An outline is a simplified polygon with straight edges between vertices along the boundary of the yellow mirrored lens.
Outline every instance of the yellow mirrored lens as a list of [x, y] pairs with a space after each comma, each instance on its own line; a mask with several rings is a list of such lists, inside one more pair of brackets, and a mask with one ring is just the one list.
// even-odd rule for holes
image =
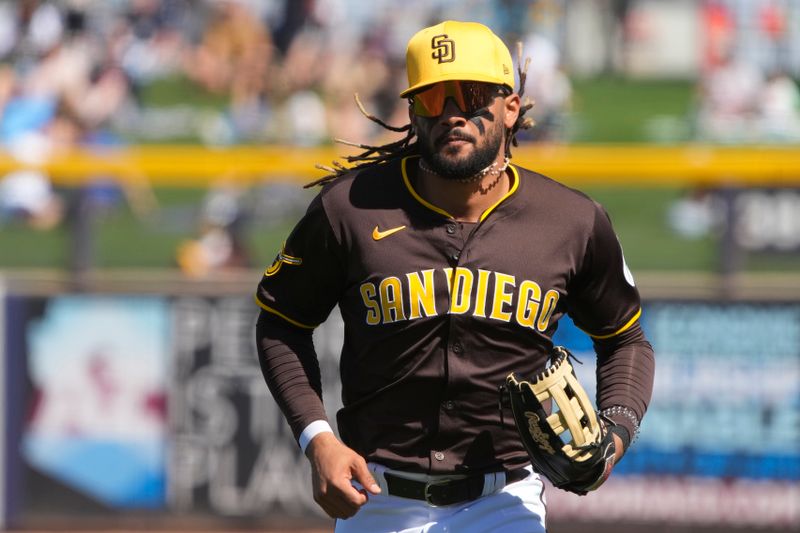
[[452, 98], [463, 113], [471, 114], [490, 104], [498, 89], [493, 85], [479, 82], [459, 81], [448, 81], [435, 84], [412, 97], [413, 107], [415, 114], [422, 117], [436, 117], [442, 114], [448, 98]]
[[416, 94], [413, 97], [415, 113], [419, 116], [428, 117], [434, 117], [440, 115], [443, 110], [446, 97], [446, 88], [444, 83], [438, 83], [431, 86], [424, 91]]

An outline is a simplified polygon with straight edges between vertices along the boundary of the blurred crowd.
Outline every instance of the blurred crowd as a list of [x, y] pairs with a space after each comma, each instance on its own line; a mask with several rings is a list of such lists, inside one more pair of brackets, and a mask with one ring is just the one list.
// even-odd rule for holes
[[[391, 133], [365, 118], [353, 98], [357, 94], [366, 111], [397, 127], [408, 123], [407, 104], [397, 96], [406, 84], [404, 58], [406, 41], [417, 29], [445, 18], [484, 21], [511, 42], [522, 42], [523, 57], [531, 57], [525, 93], [536, 102], [531, 114], [537, 127], [521, 134], [523, 142], [567, 142], [574, 93], [565, 65], [567, 0], [371, 0], [367, 8], [362, 0], [0, 0], [0, 147], [23, 163], [32, 163], [75, 146], [88, 148], [138, 142], [197, 141], [213, 145], [243, 143], [327, 144], [336, 139], [358, 142], [383, 142]], [[736, 25], [727, 1], [703, 1], [707, 41], [723, 51], [709, 60], [700, 73], [693, 123], [696, 139], [718, 142], [800, 141], [800, 98], [795, 81], [777, 68], [767, 71], [737, 55]], [[86, 201], [103, 209], [127, 202], [136, 214], [147, 214], [155, 202], [143, 179], [98, 176], [81, 192], [80, 203], [55, 192], [47, 175], [35, 170], [22, 170], [0, 177], [0, 222], [23, 219], [35, 228], [51, 229]], [[207, 229], [241, 227], [240, 220], [227, 206], [237, 194], [223, 186], [210, 193], [202, 212], [200, 243]], [[214, 235], [208, 238], [207, 264], [245, 263], [237, 241], [222, 242]], [[593, 8], [614, 13], [616, 24], [624, 30], [634, 0], [607, 0]], [[770, 32], [785, 32], [780, 14], [767, 13], [759, 19]], [[178, 254], [188, 266], [204, 253], [195, 243]]]
[[[721, 144], [800, 144], [800, 88], [784, 66], [792, 63], [787, 44], [791, 20], [790, 14], [791, 2], [777, 0], [763, 0], [739, 4], [740, 13], [732, 8], [738, 6], [729, 0], [706, 0], [701, 13], [705, 34], [705, 45], [701, 75], [698, 80], [693, 118], [695, 140]], [[713, 188], [701, 187], [689, 189], [670, 206], [667, 216], [669, 228], [684, 238], [696, 239], [721, 234], [726, 221], [726, 199]], [[740, 18], [747, 18], [749, 26], [756, 29], [760, 46], [747, 48], [740, 27]], [[759, 61], [751, 53], [760, 50]]]
[[[397, 96], [406, 83], [404, 57], [407, 38], [419, 28], [438, 20], [446, 7], [448, 17], [492, 21], [513, 31], [514, 13], [525, 13], [532, 4], [517, 0], [468, 1], [408, 0], [401, 8], [392, 0], [374, 0], [367, 11], [355, 0], [61, 0], [0, 1], [0, 146], [22, 163], [33, 163], [76, 146], [87, 148], [137, 142], [192, 140], [214, 145], [263, 142], [317, 145], [340, 139], [359, 142], [383, 141], [382, 136], [393, 135], [365, 118], [354, 100], [356, 94], [368, 112], [395, 126], [408, 123], [407, 104]], [[143, 189], [144, 179], [111, 180], [98, 175], [81, 193], [80, 202], [57, 193], [41, 170], [20, 170], [0, 178], [0, 220], [23, 219], [34, 228], [51, 229], [79, 205], [110, 206], [126, 201], [139, 213], [146, 213], [154, 198]], [[178, 262], [195, 272], [203, 269], [197, 266], [245, 262], [233, 228], [241, 226], [237, 217], [218, 207], [230, 202], [229, 187], [211, 192], [200, 214], [201, 237], [178, 251]], [[543, 37], [518, 35], [532, 43], [536, 54], [528, 93], [540, 102], [533, 112], [541, 125], [531, 139], [553, 139], [560, 123], [557, 110], [567, 108], [571, 90], [555, 45]], [[159, 105], [159, 94], [179, 92], [168, 105]]]
[[698, 93], [697, 131], [699, 139], [724, 143], [785, 142], [793, 143], [800, 142], [800, 91], [795, 81], [784, 71], [777, 69], [765, 73], [751, 63], [739, 59], [732, 53], [722, 61], [711, 68], [701, 80]]
[[[404, 4], [402, 17], [397, 16], [398, 5], [386, 0], [371, 1], [369, 12], [359, 14], [358, 3], [350, 0], [199, 0], [66, 0], [62, 1], [22, 0], [0, 3], [0, 124], [3, 144], [9, 144], [21, 134], [57, 120], [71, 128], [52, 135], [66, 135], [79, 142], [100, 131], [112, 131], [129, 139], [198, 138], [209, 143], [280, 142], [314, 145], [336, 138], [364, 138], [373, 133], [374, 124], [363, 120], [353, 100], [356, 92], [370, 112], [389, 121], [407, 122], [405, 104], [397, 96], [405, 81], [404, 66], [405, 41], [414, 30], [437, 19], [437, 11], [448, 6], [448, 16], [472, 18], [500, 4], [528, 4], [520, 1], [462, 2], [413, 0]], [[225, 102], [221, 113], [193, 114], [191, 110], [177, 105], [154, 112], [139, 105], [152, 83], [177, 78], [191, 81], [198, 92], [217, 96]], [[557, 52], [543, 51], [544, 63], [535, 63], [540, 71], [557, 68]]]
[[705, 48], [703, 58], [703, 69], [697, 90], [696, 131], [699, 140], [727, 143], [800, 143], [800, 92], [796, 83], [786, 70], [786, 65], [790, 64], [787, 44], [790, 22], [790, 4], [775, 0], [752, 2], [747, 13], [751, 26], [758, 29], [760, 61], [744, 52], [754, 50], [743, 45], [745, 41], [739, 29], [738, 15], [730, 1], [710, 0], [704, 3], [701, 15], [705, 30]]

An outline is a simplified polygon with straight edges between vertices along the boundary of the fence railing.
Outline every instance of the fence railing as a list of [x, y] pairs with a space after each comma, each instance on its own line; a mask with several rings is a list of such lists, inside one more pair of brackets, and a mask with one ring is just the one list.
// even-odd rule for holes
[[[800, 185], [800, 148], [793, 146], [759, 146], [733, 147], [706, 145], [613, 145], [524, 145], [514, 149], [514, 163], [537, 171], [569, 184], [664, 186], [687, 185], [726, 186], [754, 186], [758, 185], [791, 186]], [[253, 146], [211, 147], [180, 145], [155, 145], [105, 149], [80, 149], [56, 154], [35, 164], [21, 161], [0, 149], [0, 174], [23, 168], [34, 168], [46, 172], [56, 184], [66, 186], [79, 185], [98, 175], [117, 176], [121, 179], [142, 179], [154, 185], [200, 187], [223, 177], [243, 183], [291, 179], [304, 182], [324, 174], [314, 164], [328, 164], [335, 159], [354, 152], [351, 148], [340, 146], [305, 148], [292, 146]]]
[[[721, 146], [698, 144], [674, 145], [551, 145], [523, 145], [514, 149], [513, 163], [538, 171], [571, 186], [666, 187], [702, 188], [714, 190], [721, 201], [721, 214], [724, 221], [718, 253], [720, 295], [732, 296], [737, 289], [735, 276], [741, 268], [743, 253], [742, 245], [737, 236], [737, 225], [741, 217], [742, 193], [755, 188], [790, 191], [793, 202], [800, 189], [800, 149], [794, 146]], [[220, 182], [247, 186], [279, 181], [284, 182], [308, 183], [325, 174], [315, 164], [328, 165], [357, 150], [343, 145], [318, 147], [276, 146], [247, 146], [213, 147], [182, 145], [147, 145], [101, 149], [84, 148], [56, 153], [35, 162], [21, 160], [0, 149], [0, 175], [16, 170], [31, 169], [47, 173], [54, 185], [78, 188], [100, 177], [119, 180], [121, 186], [142, 187], [206, 187]], [[75, 206], [71, 224], [72, 253], [69, 269], [77, 287], [85, 283], [86, 272], [92, 268], [91, 247], [95, 222], [91, 208], [84, 205], [81, 194], [73, 195]], [[789, 226], [800, 225], [800, 213], [789, 214]], [[800, 253], [800, 239], [798, 245], [790, 248], [790, 253]]]

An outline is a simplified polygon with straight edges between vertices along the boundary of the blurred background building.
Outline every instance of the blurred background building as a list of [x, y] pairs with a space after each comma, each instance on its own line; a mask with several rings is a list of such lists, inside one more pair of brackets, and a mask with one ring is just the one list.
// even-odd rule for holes
[[[0, 393], [4, 399], [0, 420], [0, 525], [10, 528], [103, 525], [112, 518], [137, 530], [156, 527], [288, 529], [329, 525], [310, 499], [308, 469], [264, 385], [254, 357], [252, 289], [315, 192], [300, 187], [323, 174], [314, 167], [344, 154], [333, 140], [379, 143], [394, 135], [366, 118], [353, 98], [356, 93], [366, 112], [398, 127], [408, 121], [407, 102], [397, 97], [405, 84], [405, 45], [416, 30], [444, 19], [483, 21], [531, 60], [524, 94], [534, 99], [535, 128], [521, 135], [514, 161], [582, 189], [608, 207], [646, 303], [643, 324], [659, 355], [655, 397], [640, 439], [604, 490], [579, 500], [551, 488], [551, 531], [657, 531], [796, 531], [800, 526], [800, 19], [798, 0], [480, 0], [3, 0], [0, 7]], [[331, 417], [339, 401], [335, 378], [341, 330], [335, 317], [316, 333]], [[558, 340], [592, 361], [591, 344], [566, 320]], [[591, 363], [582, 378], [593, 387]]]

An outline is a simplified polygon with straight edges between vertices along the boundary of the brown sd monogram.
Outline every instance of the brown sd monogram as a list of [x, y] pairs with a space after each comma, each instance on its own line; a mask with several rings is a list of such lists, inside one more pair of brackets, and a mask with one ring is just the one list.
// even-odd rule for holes
[[438, 63], [444, 63], [453, 62], [455, 59], [455, 52], [454, 41], [447, 38], [448, 34], [440, 34], [442, 35], [437, 35], [432, 38], [431, 45], [433, 50], [432, 54], [432, 58], [438, 60]]

